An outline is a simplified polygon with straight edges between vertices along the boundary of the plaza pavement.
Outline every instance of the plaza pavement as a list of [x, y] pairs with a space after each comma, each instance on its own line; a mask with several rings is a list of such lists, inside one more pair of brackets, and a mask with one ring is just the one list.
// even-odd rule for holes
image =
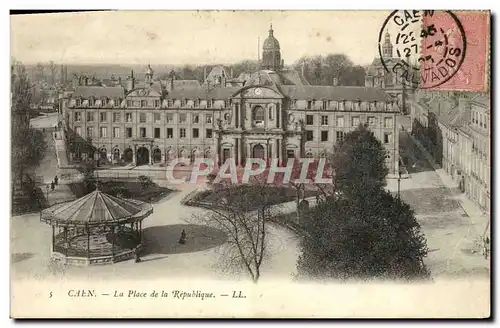
[[[150, 248], [160, 250], [142, 257], [143, 262], [137, 263], [131, 260], [110, 265], [83, 268], [79, 267], [63, 267], [50, 264], [51, 227], [39, 222], [39, 214], [30, 214], [13, 217], [11, 223], [11, 251], [13, 262], [11, 266], [14, 278], [33, 277], [50, 277], [87, 278], [98, 277], [102, 279], [112, 278], [137, 279], [155, 279], [173, 277], [198, 277], [234, 280], [247, 279], [246, 273], [224, 272], [219, 265], [223, 248], [216, 246], [209, 248], [200, 245], [192, 252], [184, 252], [181, 245], [176, 244], [183, 227], [187, 234], [187, 248], [198, 239], [204, 239], [208, 245], [218, 245], [217, 236], [194, 225], [190, 218], [194, 213], [201, 213], [201, 209], [182, 205], [180, 201], [198, 185], [187, 184], [161, 202], [153, 205], [154, 213], [143, 221], [143, 226], [146, 242], [150, 244]], [[262, 280], [272, 279], [291, 280], [296, 266], [298, 237], [291, 232], [281, 227], [269, 226], [269, 255], [262, 268]], [[171, 245], [170, 249], [161, 245]], [[147, 240], [149, 235], [154, 236]], [[161, 231], [165, 231], [163, 237]]]
[[[480, 253], [472, 253], [473, 248], [477, 250], [476, 242], [483, 234], [488, 222], [489, 218], [483, 215], [479, 215], [480, 211], [462, 194], [457, 192], [456, 186], [445, 172], [434, 165], [430, 156], [420, 144], [410, 136], [406, 135], [401, 138], [404, 150], [411, 159], [408, 168], [411, 178], [400, 181], [401, 198], [412, 206], [416, 213], [417, 218], [426, 237], [429, 250], [428, 256], [425, 261], [434, 276], [465, 277], [471, 277], [476, 275], [488, 276], [490, 271], [490, 260], [486, 260]], [[397, 194], [397, 180], [388, 180], [387, 189]]]

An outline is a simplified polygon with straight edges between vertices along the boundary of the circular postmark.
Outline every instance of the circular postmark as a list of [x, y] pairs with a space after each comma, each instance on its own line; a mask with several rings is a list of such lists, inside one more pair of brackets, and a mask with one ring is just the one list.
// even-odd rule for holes
[[379, 34], [378, 45], [381, 62], [387, 74], [395, 74], [398, 82], [405, 86], [409, 86], [412, 88], [429, 89], [435, 88], [449, 81], [459, 70], [465, 58], [466, 48], [466, 37], [464, 29], [457, 16], [452, 11], [414, 10], [395, 10], [386, 18]]

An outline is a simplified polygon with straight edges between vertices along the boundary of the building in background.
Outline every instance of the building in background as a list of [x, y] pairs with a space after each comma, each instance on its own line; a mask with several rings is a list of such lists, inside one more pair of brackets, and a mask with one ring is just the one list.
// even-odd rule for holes
[[453, 179], [461, 190], [463, 192], [486, 212], [490, 212], [491, 168], [490, 141], [490, 96], [480, 94], [466, 94], [450, 92], [419, 92], [412, 107], [413, 128], [412, 133], [424, 146], [434, 158], [436, 163], [442, 167]]
[[[138, 81], [132, 73], [121, 85], [113, 86], [93, 85], [91, 80], [85, 78], [75, 81], [74, 92], [63, 99], [63, 113], [72, 159], [84, 159], [90, 155], [109, 163], [164, 164], [178, 157], [194, 160], [197, 157], [210, 157], [222, 162], [232, 157], [242, 166], [247, 158], [277, 158], [282, 161], [295, 157], [323, 157], [333, 152], [336, 142], [343, 139], [346, 133], [355, 129], [361, 124], [368, 126], [387, 149], [387, 164], [392, 174], [399, 171], [398, 118], [400, 107], [381, 88], [369, 87], [322, 86], [311, 86], [299, 72], [284, 68], [279, 43], [271, 26], [268, 37], [263, 44], [263, 53], [260, 70], [243, 74], [236, 78], [222, 66], [217, 66], [207, 75], [203, 84], [186, 81], [179, 83], [174, 74], [166, 81], [157, 80], [151, 67], [147, 68], [144, 81]], [[92, 151], [85, 150], [77, 144], [92, 144]]]
[[[401, 60], [393, 55], [393, 45], [390, 38], [390, 34], [387, 32], [384, 37], [384, 42], [382, 46], [382, 57], [376, 57], [370, 66], [366, 68], [365, 83], [365, 87], [377, 87], [382, 89], [388, 93], [402, 110], [403, 115], [409, 114], [408, 97], [410, 97], [413, 89], [412, 84], [402, 78], [403, 74], [402, 72], [406, 69], [407, 65], [403, 64]], [[407, 78], [413, 80], [412, 75]]]

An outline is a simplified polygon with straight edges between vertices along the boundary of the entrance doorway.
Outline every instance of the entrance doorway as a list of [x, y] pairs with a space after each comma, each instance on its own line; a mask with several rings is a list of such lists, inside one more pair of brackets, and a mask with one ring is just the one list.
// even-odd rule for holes
[[254, 158], [265, 159], [265, 151], [264, 147], [260, 144], [258, 144], [253, 147], [252, 156]]
[[161, 150], [159, 148], [155, 148], [157, 149], [154, 149], [153, 154], [153, 159], [154, 163], [158, 163], [161, 162]]
[[137, 149], [137, 155], [136, 162], [137, 166], [150, 164], [149, 163], [149, 150], [145, 147], [141, 147]]
[[128, 163], [132, 162], [133, 160], [133, 150], [131, 148], [127, 148], [126, 150], [125, 148], [124, 155], [124, 161]]

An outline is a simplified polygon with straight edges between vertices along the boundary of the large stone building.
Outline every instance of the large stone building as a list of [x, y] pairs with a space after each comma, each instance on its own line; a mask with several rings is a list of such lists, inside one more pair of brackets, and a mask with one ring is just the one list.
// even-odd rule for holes
[[490, 211], [491, 170], [490, 141], [490, 98], [486, 95], [437, 92], [419, 92], [413, 105], [413, 133], [433, 156], [437, 164], [441, 166], [454, 180], [462, 191], [473, 201], [486, 212]]
[[413, 89], [412, 84], [413, 76], [409, 76], [411, 72], [404, 73], [407, 66], [397, 57], [394, 57], [393, 45], [390, 38], [390, 34], [386, 31], [383, 44], [381, 48], [382, 57], [376, 57], [366, 71], [365, 80], [365, 86], [381, 88], [387, 93], [396, 101], [398, 106], [402, 109], [403, 114], [407, 114], [408, 112], [407, 98]]
[[[216, 158], [221, 162], [232, 156], [241, 166], [250, 157], [286, 159], [299, 156], [320, 157], [333, 152], [335, 143], [360, 124], [366, 124], [387, 148], [387, 164], [391, 172], [398, 172], [398, 134], [397, 119], [400, 109], [382, 89], [373, 87], [310, 86], [300, 73], [284, 68], [280, 45], [271, 27], [268, 37], [263, 44], [262, 69], [235, 78], [221, 67], [215, 67], [203, 83], [179, 83], [175, 81], [159, 81], [155, 79], [153, 70], [149, 67], [144, 81], [140, 83], [131, 75], [124, 85], [111, 87], [80, 85], [76, 87], [72, 95], [64, 100], [64, 115], [69, 143], [91, 142], [102, 159], [111, 162], [133, 162], [137, 165], [163, 163], [177, 157], [193, 159], [200, 156]], [[75, 159], [83, 158], [87, 155], [75, 149], [71, 157]]]

